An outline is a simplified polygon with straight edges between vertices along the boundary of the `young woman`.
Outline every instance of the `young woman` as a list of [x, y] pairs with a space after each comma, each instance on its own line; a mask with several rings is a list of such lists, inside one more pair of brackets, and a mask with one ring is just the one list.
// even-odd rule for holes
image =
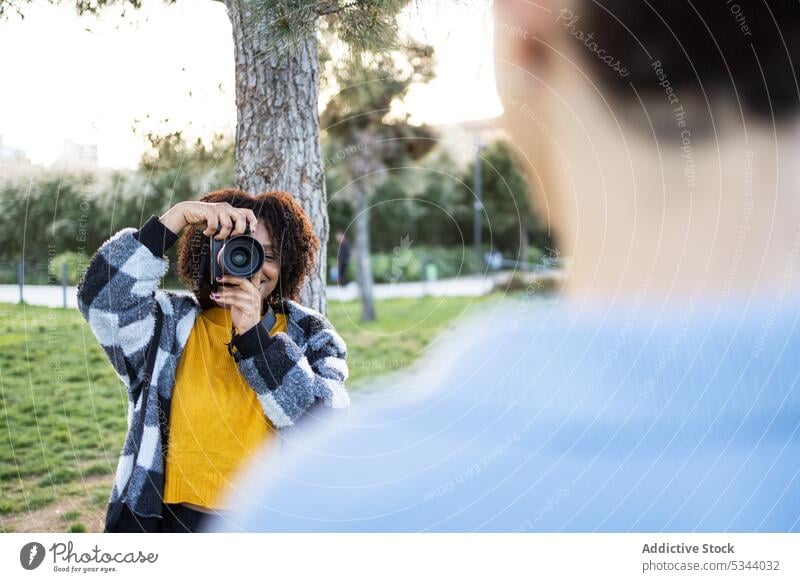
[[[225, 492], [252, 453], [296, 425], [301, 417], [313, 415], [316, 407], [348, 408], [349, 398], [344, 384], [348, 375], [346, 345], [325, 316], [296, 302], [305, 276], [313, 270], [319, 242], [304, 211], [287, 192], [270, 192], [255, 196], [230, 188], [205, 195], [200, 201], [179, 202], [160, 217], [151, 217], [141, 229], [124, 228], [103, 244], [93, 258], [78, 288], [78, 306], [129, 392], [128, 432], [119, 461], [106, 517], [105, 531], [199, 531], [210, 513], [224, 511]], [[260, 269], [249, 279], [225, 274], [209, 287], [209, 236], [219, 240], [249, 231], [263, 247], [265, 259]], [[164, 254], [180, 237], [178, 273], [193, 295], [157, 291], [169, 264]]]

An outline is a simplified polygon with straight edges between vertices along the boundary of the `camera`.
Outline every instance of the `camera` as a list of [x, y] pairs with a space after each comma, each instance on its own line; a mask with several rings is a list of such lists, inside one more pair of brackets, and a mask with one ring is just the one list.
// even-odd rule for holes
[[209, 241], [210, 265], [209, 272], [210, 278], [209, 282], [212, 287], [217, 287], [216, 276], [231, 275], [246, 278], [250, 278], [261, 269], [265, 259], [264, 251], [260, 242], [250, 235], [249, 224], [244, 234], [231, 236], [222, 240], [218, 240], [211, 236]]

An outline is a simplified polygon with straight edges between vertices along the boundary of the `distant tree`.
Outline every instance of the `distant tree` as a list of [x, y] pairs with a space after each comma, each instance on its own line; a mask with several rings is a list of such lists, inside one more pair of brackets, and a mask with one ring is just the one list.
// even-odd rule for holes
[[[530, 207], [527, 181], [511, 148], [505, 140], [499, 139], [488, 144], [481, 152], [481, 171], [484, 213], [482, 224], [482, 240], [491, 240], [493, 246], [514, 260], [527, 261], [529, 247], [533, 236], [535, 244], [547, 246], [550, 240], [546, 226], [541, 219], [531, 217], [535, 216]], [[474, 161], [467, 166], [462, 175], [464, 187], [472, 199]]]
[[473, 217], [473, 209], [472, 204], [474, 197], [464, 183], [463, 168], [456, 164], [445, 148], [437, 148], [433, 154], [425, 158], [416, 173], [424, 178], [420, 188], [414, 195], [416, 201], [414, 205], [417, 213], [421, 214], [415, 221], [415, 238], [428, 245], [437, 246], [464, 246], [470, 244], [466, 237], [470, 236]]
[[26, 266], [25, 278], [27, 282], [47, 283], [47, 262], [56, 255], [67, 251], [92, 253], [106, 237], [108, 223], [94, 193], [93, 177], [89, 175], [59, 175], [44, 173], [23, 182], [8, 182], [0, 185], [0, 260], [4, 282], [16, 282], [16, 264], [19, 259], [24, 259]]
[[387, 171], [421, 158], [434, 146], [433, 133], [428, 127], [410, 125], [407, 113], [391, 114], [392, 104], [403, 99], [412, 83], [425, 83], [433, 77], [433, 54], [430, 46], [412, 44], [401, 50], [363, 55], [359, 59], [338, 61], [330, 66], [331, 84], [339, 90], [329, 101], [322, 115], [321, 121], [336, 153], [333, 158], [336, 162], [330, 171], [345, 174], [353, 193], [356, 271], [358, 284], [362, 300], [362, 321], [373, 321], [376, 317], [373, 293], [373, 279], [370, 261], [370, 212], [369, 191], [385, 179]]
[[179, 201], [194, 199], [210, 191], [229, 186], [233, 183], [234, 159], [234, 142], [223, 134], [215, 134], [207, 145], [199, 138], [192, 143], [186, 142], [180, 130], [163, 135], [152, 133], [146, 134], [151, 147], [141, 158], [138, 171], [147, 177], [149, 190], [169, 205]]
[[[119, 175], [115, 187], [102, 195], [103, 212], [113, 218], [114, 229], [143, 223], [152, 215], [158, 215], [165, 209], [183, 200], [195, 200], [209, 191], [230, 186], [233, 182], [234, 146], [232, 139], [222, 134], [215, 134], [208, 143], [198, 139], [188, 143], [180, 131], [163, 134], [147, 133], [147, 139], [151, 147], [143, 153], [136, 172]], [[170, 273], [167, 278], [167, 285], [178, 285], [180, 281]], [[167, 255], [172, 260], [176, 258], [177, 248], [172, 248]]]

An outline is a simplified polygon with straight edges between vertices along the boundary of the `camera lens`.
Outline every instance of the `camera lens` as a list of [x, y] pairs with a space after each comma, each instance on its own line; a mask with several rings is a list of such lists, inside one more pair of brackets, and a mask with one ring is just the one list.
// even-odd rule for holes
[[262, 267], [264, 260], [264, 252], [260, 243], [253, 237], [246, 235], [241, 235], [226, 239], [218, 255], [218, 262], [221, 272], [240, 277], [250, 277]]
[[249, 262], [249, 258], [247, 253], [242, 249], [237, 249], [231, 253], [231, 263], [237, 267], [240, 267], [245, 265]]

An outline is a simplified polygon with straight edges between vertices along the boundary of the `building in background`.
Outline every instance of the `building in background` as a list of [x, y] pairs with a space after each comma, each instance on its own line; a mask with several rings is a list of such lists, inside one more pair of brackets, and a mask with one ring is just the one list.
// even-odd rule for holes
[[63, 152], [53, 166], [62, 172], [82, 172], [86, 171], [93, 172], [98, 169], [98, 149], [96, 145], [92, 144], [79, 144], [67, 138], [64, 143]]
[[5, 179], [17, 177], [31, 173], [34, 167], [30, 160], [27, 156], [26, 152], [21, 149], [6, 146], [3, 142], [2, 136], [0, 136], [0, 181]]

